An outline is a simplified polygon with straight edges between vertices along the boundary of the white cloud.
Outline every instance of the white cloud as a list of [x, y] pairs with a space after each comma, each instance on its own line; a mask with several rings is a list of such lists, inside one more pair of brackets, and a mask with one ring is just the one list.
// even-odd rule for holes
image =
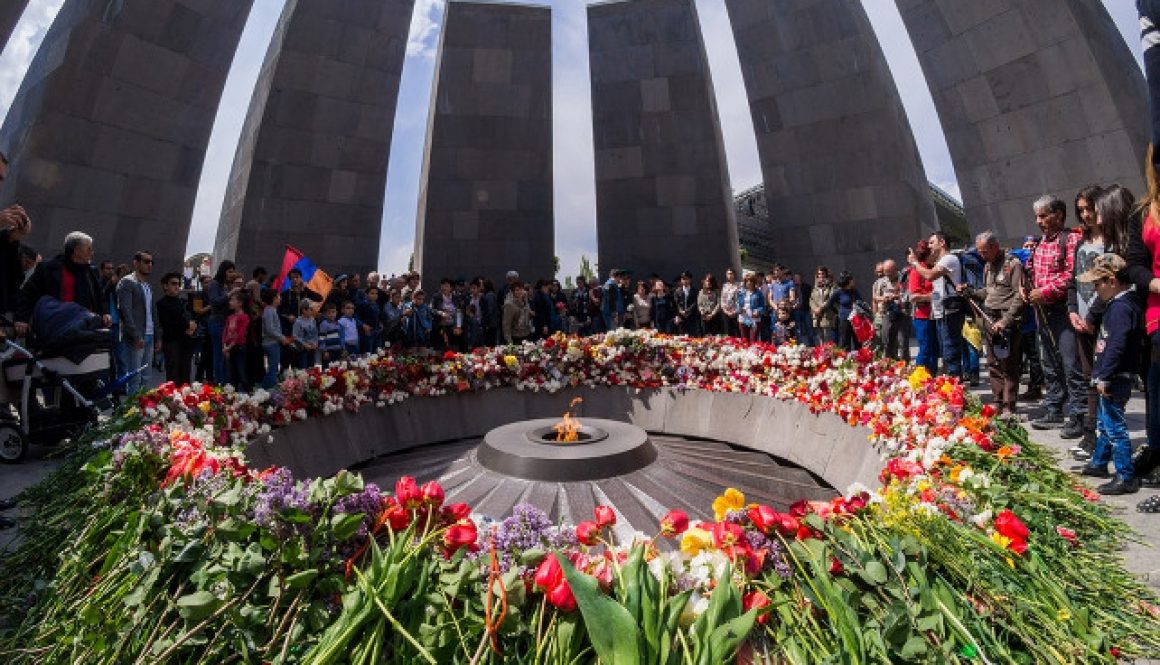
[[6, 115], [32, 60], [34, 54], [43, 40], [48, 29], [63, 3], [63, 0], [32, 0], [14, 31], [0, 59], [0, 119]]
[[446, 0], [416, 0], [407, 47], [407, 55], [430, 59], [434, 58]]

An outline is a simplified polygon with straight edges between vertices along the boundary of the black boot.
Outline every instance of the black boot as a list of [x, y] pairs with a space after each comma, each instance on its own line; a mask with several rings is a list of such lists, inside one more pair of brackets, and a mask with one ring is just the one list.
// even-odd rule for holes
[[1064, 439], [1080, 439], [1084, 434], [1084, 415], [1075, 415], [1068, 419], [1067, 423], [1063, 427], [1060, 433], [1060, 437]]

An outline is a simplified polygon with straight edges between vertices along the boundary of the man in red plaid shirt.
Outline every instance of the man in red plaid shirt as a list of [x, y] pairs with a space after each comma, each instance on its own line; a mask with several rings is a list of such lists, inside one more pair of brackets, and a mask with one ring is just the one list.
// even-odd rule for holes
[[1047, 391], [1043, 404], [1046, 414], [1030, 424], [1036, 429], [1053, 429], [1065, 426], [1082, 432], [1082, 418], [1086, 411], [1086, 389], [1079, 360], [1077, 338], [1069, 320], [1066, 299], [1068, 282], [1072, 278], [1075, 254], [1082, 235], [1065, 228], [1067, 205], [1054, 196], [1043, 196], [1033, 204], [1037, 224], [1043, 234], [1032, 255], [1031, 288], [1026, 299], [1036, 312], [1041, 360]]

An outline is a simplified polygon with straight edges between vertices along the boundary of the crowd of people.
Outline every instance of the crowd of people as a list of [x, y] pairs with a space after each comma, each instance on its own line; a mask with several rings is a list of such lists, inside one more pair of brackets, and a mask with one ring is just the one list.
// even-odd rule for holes
[[[868, 346], [891, 358], [910, 361], [929, 370], [979, 384], [980, 354], [986, 354], [994, 410], [1001, 416], [1020, 417], [1019, 402], [1039, 402], [1041, 415], [1029, 423], [1035, 429], [1060, 428], [1063, 438], [1078, 440], [1072, 454], [1087, 463], [1082, 473], [1110, 479], [1099, 491], [1110, 494], [1135, 492], [1155, 461], [1132, 457], [1123, 412], [1138, 375], [1147, 379], [1149, 440], [1160, 440], [1160, 371], [1148, 341], [1160, 323], [1160, 217], [1148, 214], [1151, 196], [1139, 204], [1127, 189], [1116, 185], [1081, 189], [1072, 205], [1078, 225], [1068, 227], [1069, 203], [1046, 195], [1030, 205], [1039, 234], [1025, 236], [1020, 247], [1004, 248], [991, 232], [978, 234], [972, 246], [955, 252], [941, 231], [914, 243], [902, 265], [890, 258], [878, 264], [865, 300], [852, 273], [818, 265], [811, 278], [780, 264], [765, 272], [724, 270], [722, 274], [635, 277], [629, 269], [613, 268], [604, 282], [582, 274], [569, 289], [553, 278], [527, 282], [513, 269], [498, 288], [489, 278], [443, 279], [430, 295], [421, 286], [421, 275], [340, 274], [327, 294], [312, 292], [299, 270], [291, 270], [282, 289], [264, 267], [254, 267], [247, 278], [233, 261], [221, 261], [213, 275], [171, 271], [155, 276], [153, 254], [142, 248], [123, 266], [106, 260], [93, 267], [94, 239], [78, 231], [65, 236], [61, 254], [44, 261], [22, 243], [32, 225], [27, 213], [17, 205], [0, 212], [0, 309], [14, 319], [16, 335], [26, 334], [34, 307], [44, 296], [80, 304], [113, 330], [115, 371], [131, 393], [151, 384], [151, 367], [163, 365], [167, 381], [230, 384], [240, 391], [273, 387], [282, 370], [314, 366], [381, 350], [440, 353], [541, 339], [557, 333], [588, 335], [620, 328], [652, 329], [671, 334], [738, 337], [754, 342], [837, 345], [848, 350]], [[0, 179], [8, 162], [0, 154]]]

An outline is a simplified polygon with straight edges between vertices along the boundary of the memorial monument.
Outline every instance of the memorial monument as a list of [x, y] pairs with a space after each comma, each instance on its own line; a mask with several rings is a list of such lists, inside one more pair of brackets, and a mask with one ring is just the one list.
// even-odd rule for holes
[[414, 0], [290, 0], [286, 5], [272, 41], [249, 110], [235, 158], [215, 244], [215, 257], [241, 260], [248, 266], [262, 265], [275, 272], [280, 267], [286, 243], [295, 246], [332, 274], [363, 272], [377, 265], [388, 164], [400, 81]]
[[632, 268], [642, 277], [654, 272], [669, 281], [687, 269], [698, 279], [707, 272], [721, 275], [726, 267], [739, 268], [740, 261], [729, 179], [713, 88], [694, 0], [638, 0], [606, 3], [588, 6], [596, 178], [598, 252], [601, 269]]
[[7, 0], [0, 5], [0, 52], [2, 52], [27, 6], [29, 0]]
[[0, 130], [0, 146], [13, 160], [7, 181], [0, 185], [0, 207], [19, 201], [34, 219], [33, 232], [26, 242], [48, 256], [55, 256], [68, 232], [81, 229], [95, 238], [96, 257], [123, 261], [137, 249], [150, 249], [159, 266], [181, 266], [206, 148], [224, 85], [252, 0], [206, 0], [195, 3], [167, 0], [96, 3], [86, 0], [66, 0], [36, 55]]
[[830, 0], [826, 2], [771, 2], [767, 0], [726, 0], [746, 87], [762, 167], [765, 207], [776, 241], [770, 245], [773, 259], [807, 275], [820, 264], [851, 270], [855, 275], [871, 275], [874, 264], [889, 256], [901, 261], [908, 245], [937, 228], [937, 221], [919, 154], [891, 72], [866, 14], [858, 0]]
[[500, 283], [507, 270], [517, 269], [525, 279], [553, 278], [554, 230], [551, 15], [549, 7], [452, 1], [448, 4], [442, 33], [425, 150], [416, 235], [415, 264], [428, 288], [436, 287], [440, 278], [486, 276]]
[[1144, 192], [1142, 166], [1149, 137], [1147, 96], [1144, 79], [1127, 46], [1100, 0], [991, 0], [987, 2], [961, 2], [957, 0], [896, 0], [930, 87], [951, 154], [971, 231], [995, 230], [1003, 242], [1015, 241], [1033, 227], [1032, 201], [1046, 192], [1070, 201], [1078, 189], [1088, 184], [1118, 182], [1137, 192]]

